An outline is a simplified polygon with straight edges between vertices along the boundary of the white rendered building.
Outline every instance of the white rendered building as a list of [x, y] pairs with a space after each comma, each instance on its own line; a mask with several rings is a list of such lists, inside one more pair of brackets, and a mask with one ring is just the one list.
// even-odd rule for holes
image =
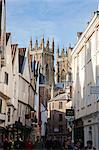
[[[91, 92], [91, 86], [99, 86], [99, 11], [95, 12], [91, 20], [88, 24], [85, 30], [81, 35], [78, 40], [72, 52], [72, 64], [73, 84], [73, 105], [75, 109], [75, 117], [76, 125], [77, 132], [84, 131], [84, 145], [86, 145], [87, 140], [91, 140], [93, 141], [93, 145], [95, 146], [97, 150], [99, 149], [99, 94], [92, 94], [94, 91]], [[81, 136], [80, 134], [77, 136]]]

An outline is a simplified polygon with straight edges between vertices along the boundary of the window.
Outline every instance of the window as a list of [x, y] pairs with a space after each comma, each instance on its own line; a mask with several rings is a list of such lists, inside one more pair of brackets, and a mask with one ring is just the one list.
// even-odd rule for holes
[[62, 121], [63, 120], [62, 115], [63, 114], [59, 114], [59, 121]]
[[86, 54], [87, 64], [91, 58], [91, 40], [89, 40], [86, 45]]
[[62, 133], [63, 131], [63, 125], [59, 125], [59, 132]]
[[2, 111], [2, 99], [0, 99], [0, 114]]
[[8, 122], [10, 122], [10, 120], [11, 108], [8, 108]]
[[54, 104], [53, 102], [52, 107], [54, 110]]
[[62, 109], [63, 105], [63, 103], [61, 102], [59, 102], [59, 109]]
[[66, 79], [66, 74], [64, 68], [61, 73], [61, 80], [63, 83]]
[[49, 68], [47, 63], [46, 68], [46, 80], [48, 83], [49, 79]]
[[51, 103], [49, 103], [49, 110], [51, 110]]
[[53, 121], [54, 119], [54, 113], [53, 115]]
[[68, 74], [68, 81], [72, 81], [72, 75], [70, 71]]
[[5, 72], [5, 76], [4, 83], [8, 85], [8, 74], [9, 73]]
[[[96, 79], [96, 86], [99, 86], [99, 76], [97, 76]], [[99, 94], [96, 94], [97, 100], [99, 100]]]
[[52, 132], [54, 132], [54, 124], [52, 127]]

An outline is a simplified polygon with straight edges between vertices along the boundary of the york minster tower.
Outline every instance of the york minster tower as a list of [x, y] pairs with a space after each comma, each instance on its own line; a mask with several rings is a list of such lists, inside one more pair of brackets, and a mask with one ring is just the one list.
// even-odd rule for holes
[[54, 85], [54, 40], [53, 38], [51, 46], [50, 47], [50, 43], [48, 38], [45, 45], [44, 37], [43, 37], [40, 43], [40, 45], [38, 44], [38, 40], [37, 38], [33, 48], [32, 45], [32, 38], [30, 41], [30, 54], [34, 57], [35, 61], [39, 62], [40, 68], [41, 73], [45, 76], [46, 84], [50, 85], [51, 87], [53, 83]]
[[72, 49], [70, 45], [69, 47], [66, 51], [66, 53], [63, 47], [61, 51], [61, 55], [59, 51], [59, 46], [58, 46], [56, 54], [56, 82], [58, 83], [60, 83], [58, 82], [63, 83], [70, 80], [69, 78], [71, 78], [71, 55]]

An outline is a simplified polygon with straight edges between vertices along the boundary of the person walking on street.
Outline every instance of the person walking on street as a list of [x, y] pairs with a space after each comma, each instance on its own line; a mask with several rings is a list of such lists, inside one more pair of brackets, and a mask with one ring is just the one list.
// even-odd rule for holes
[[33, 144], [31, 140], [32, 139], [28, 139], [26, 143], [25, 144], [24, 150], [33, 150]]
[[6, 138], [4, 139], [3, 148], [5, 150], [9, 150], [9, 143], [8, 138]]
[[17, 150], [23, 150], [23, 143], [21, 139], [20, 138], [16, 138], [18, 139], [14, 142], [14, 149]]
[[71, 143], [71, 138], [69, 136], [66, 140], [65, 138], [64, 145], [64, 150], [74, 150], [74, 147], [72, 141]]
[[79, 140], [77, 141], [76, 142], [74, 149], [77, 150], [82, 150], [80, 141]]
[[84, 150], [96, 150], [95, 146], [94, 148], [93, 146], [93, 142], [90, 140], [88, 140], [87, 143], [87, 145]]

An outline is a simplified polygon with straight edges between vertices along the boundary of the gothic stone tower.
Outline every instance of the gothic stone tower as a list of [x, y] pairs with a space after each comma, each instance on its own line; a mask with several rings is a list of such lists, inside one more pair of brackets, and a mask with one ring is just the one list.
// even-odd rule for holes
[[37, 38], [34, 46], [32, 49], [32, 40], [30, 40], [30, 54], [33, 55], [34, 59], [39, 62], [40, 66], [41, 73], [45, 76], [46, 81], [46, 85], [47, 84], [51, 86], [54, 82], [54, 39], [52, 40], [52, 44], [50, 48], [49, 38], [47, 41], [45, 46], [44, 38], [42, 38], [40, 45], [39, 47], [38, 42]]
[[61, 50], [61, 54], [59, 54], [59, 47], [58, 45], [56, 56], [56, 81], [57, 83], [60, 82], [64, 83], [67, 79], [68, 74], [71, 72], [71, 53], [72, 49], [70, 46], [66, 51], [65, 53], [64, 48]]

